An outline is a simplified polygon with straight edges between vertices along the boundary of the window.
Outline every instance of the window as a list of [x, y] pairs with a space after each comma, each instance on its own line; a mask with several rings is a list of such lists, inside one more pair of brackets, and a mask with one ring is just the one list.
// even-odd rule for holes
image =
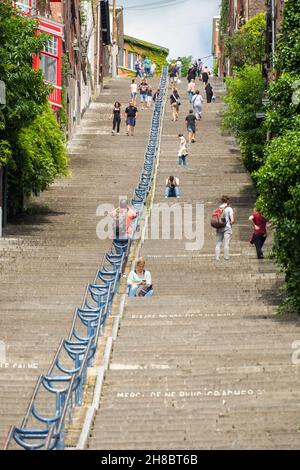
[[36, 0], [21, 0], [16, 2], [15, 3], [16, 7], [20, 9], [23, 12], [28, 15], [35, 15], [36, 13]]
[[128, 54], [128, 68], [132, 70], [134, 70], [134, 61], [135, 63], [134, 58], [135, 54], [134, 54], [130, 52]]
[[57, 84], [57, 59], [54, 57], [49, 56], [42, 53], [40, 63], [40, 67], [43, 71], [45, 80], [53, 84]]
[[53, 55], [57, 56], [58, 52], [58, 38], [54, 36], [52, 36], [50, 40], [49, 40], [47, 44], [44, 48], [44, 51], [52, 55]]
[[121, 48], [119, 48], [119, 65], [120, 67], [124, 67], [124, 50]]

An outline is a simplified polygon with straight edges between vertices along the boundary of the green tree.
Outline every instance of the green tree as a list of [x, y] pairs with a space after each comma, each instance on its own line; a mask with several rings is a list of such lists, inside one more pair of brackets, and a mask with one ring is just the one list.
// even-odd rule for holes
[[[192, 56], [183, 56], [185, 57], [181, 57], [182, 65], [182, 76], [185, 77], [187, 76], [187, 73], [192, 61]], [[175, 64], [177, 60], [177, 58], [170, 61], [170, 64]]]
[[263, 56], [265, 52], [265, 39], [266, 19], [264, 13], [259, 13], [248, 21], [248, 22], [230, 36], [225, 39], [225, 57], [230, 57], [233, 66], [240, 67], [246, 65], [252, 65], [261, 64]]
[[264, 166], [258, 171], [256, 176], [258, 188], [260, 194], [257, 204], [260, 209], [273, 223], [275, 229], [274, 234], [274, 240], [273, 253], [276, 260], [281, 267], [286, 276], [286, 296], [285, 305], [291, 306], [292, 308], [300, 313], [300, 210], [300, 131], [289, 131], [284, 135], [274, 139], [265, 148], [266, 162]]
[[[9, 189], [8, 196], [10, 212], [12, 213], [22, 209], [23, 194], [36, 193], [46, 188], [53, 180], [55, 176], [66, 172], [66, 160], [61, 147], [64, 142], [64, 138], [52, 114], [50, 114], [47, 99], [50, 88], [45, 84], [40, 70], [34, 70], [32, 66], [32, 54], [38, 54], [48, 40], [48, 36], [43, 34], [37, 35], [38, 21], [17, 14], [11, 3], [5, 1], [0, 3], [0, 76], [6, 86], [6, 105], [1, 107], [0, 124], [0, 165], [7, 165]], [[49, 135], [49, 128], [53, 133], [54, 145]], [[61, 143], [58, 147], [57, 140]]]
[[289, 306], [300, 314], [300, 168], [300, 102], [299, 98], [300, 60], [300, 0], [286, 0], [283, 16], [282, 31], [280, 38], [277, 61], [280, 74], [276, 81], [270, 85], [269, 93], [270, 103], [266, 117], [266, 126], [273, 138], [265, 147], [264, 154], [265, 163], [258, 171], [255, 176], [259, 193], [258, 205], [263, 213], [273, 222], [274, 229], [274, 242], [273, 251], [274, 257], [286, 276], [286, 298], [284, 306]]
[[262, 110], [262, 99], [264, 91], [264, 83], [259, 65], [254, 66], [245, 66], [235, 71], [234, 77], [228, 77], [226, 81], [228, 93], [224, 99], [227, 105], [226, 109], [223, 112], [223, 127], [231, 131], [238, 139], [240, 143], [242, 155], [245, 165], [250, 172], [258, 169], [261, 164], [263, 156], [263, 147], [265, 140], [265, 130], [262, 122], [256, 119], [256, 113]]
[[278, 50], [279, 54], [279, 57], [277, 66], [280, 71], [284, 72], [300, 73], [300, 0], [286, 0], [285, 5]]

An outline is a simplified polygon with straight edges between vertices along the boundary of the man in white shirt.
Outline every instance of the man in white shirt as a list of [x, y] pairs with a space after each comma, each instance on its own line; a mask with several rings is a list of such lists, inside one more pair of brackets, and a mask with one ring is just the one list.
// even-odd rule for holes
[[224, 258], [227, 262], [229, 259], [230, 243], [232, 236], [232, 226], [235, 222], [233, 209], [229, 205], [229, 196], [223, 196], [221, 201], [222, 201], [220, 208], [224, 210], [224, 215], [226, 224], [225, 227], [216, 230], [216, 246], [215, 253], [216, 261], [220, 261], [220, 256], [222, 244], [224, 243]]
[[180, 57], [179, 56], [176, 62], [176, 68], [178, 75], [179, 78], [182, 78], [182, 62]]

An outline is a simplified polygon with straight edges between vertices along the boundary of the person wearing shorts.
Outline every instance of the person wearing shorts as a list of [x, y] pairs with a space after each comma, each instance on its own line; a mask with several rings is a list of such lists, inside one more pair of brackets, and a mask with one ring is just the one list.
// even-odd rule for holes
[[133, 78], [131, 85], [131, 98], [134, 103], [134, 106], [136, 106], [137, 88], [138, 90], [137, 85], [135, 78], [134, 80]]
[[144, 80], [142, 80], [139, 87], [141, 104], [142, 105], [142, 109], [146, 109], [148, 94], [148, 87], [149, 87], [147, 82], [144, 78]]
[[129, 105], [126, 109], [125, 112], [126, 118], [127, 132], [127, 136], [129, 136], [131, 134], [132, 137], [134, 134], [134, 130], [136, 123], [136, 118], [138, 111], [138, 109], [134, 106], [134, 102], [132, 101], [130, 101]]
[[189, 139], [189, 143], [193, 143], [195, 142], [196, 124], [196, 117], [193, 112], [193, 110], [190, 110], [188, 115], [187, 115], [185, 120], [187, 124], [187, 128]]

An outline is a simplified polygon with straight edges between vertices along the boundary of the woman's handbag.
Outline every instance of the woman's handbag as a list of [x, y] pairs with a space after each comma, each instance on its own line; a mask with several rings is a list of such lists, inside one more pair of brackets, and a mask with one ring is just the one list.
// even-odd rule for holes
[[254, 231], [250, 239], [250, 243], [252, 246], [255, 242], [255, 235], [256, 235]]
[[180, 106], [181, 104], [181, 102], [176, 98], [174, 94], [172, 95], [175, 100], [177, 105]]

